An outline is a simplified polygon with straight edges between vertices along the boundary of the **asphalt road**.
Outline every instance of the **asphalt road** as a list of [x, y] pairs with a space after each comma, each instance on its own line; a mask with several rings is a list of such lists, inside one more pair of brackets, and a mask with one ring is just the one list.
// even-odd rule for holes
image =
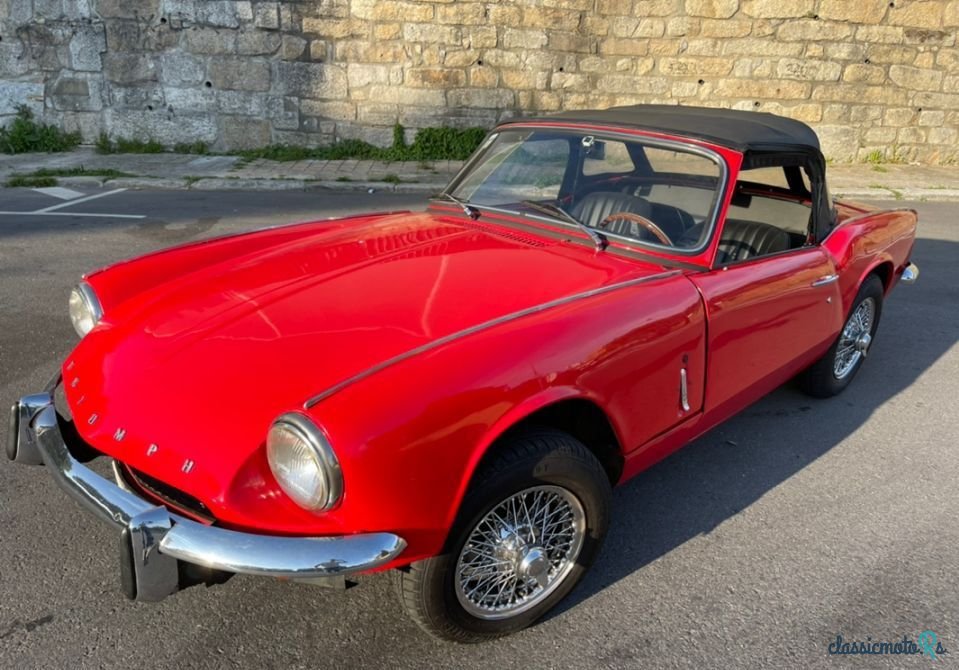
[[[810, 400], [788, 385], [616, 491], [612, 531], [597, 566], [555, 615], [517, 636], [476, 647], [434, 643], [404, 617], [383, 574], [367, 578], [345, 593], [242, 576], [214, 588], [196, 587], [156, 605], [130, 603], [118, 592], [117, 538], [63, 495], [42, 469], [0, 463], [0, 667], [178, 667], [442, 668], [877, 667], [925, 667], [925, 657], [836, 657], [826, 652], [840, 632], [847, 640], [897, 640], [933, 629], [949, 653], [942, 660], [959, 661], [959, 368], [959, 229], [954, 205], [918, 203], [922, 226], [914, 257], [923, 272], [918, 285], [898, 288], [886, 304], [879, 333], [866, 365], [846, 394], [828, 401]], [[0, 401], [5, 408], [15, 397], [41, 388], [76, 340], [66, 313], [66, 293], [83, 271], [178, 242], [268, 225], [357, 211], [420, 207], [422, 199], [387, 194], [122, 192], [51, 211], [146, 216], [142, 219], [0, 214]], [[33, 191], [0, 191], [0, 211], [32, 211], [57, 205], [62, 201]]]

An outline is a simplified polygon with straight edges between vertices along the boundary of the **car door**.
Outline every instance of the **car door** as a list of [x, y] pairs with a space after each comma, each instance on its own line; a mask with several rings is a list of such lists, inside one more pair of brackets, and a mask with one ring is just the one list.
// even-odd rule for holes
[[719, 267], [709, 272], [689, 277], [699, 289], [706, 305], [708, 327], [707, 350], [707, 372], [704, 408], [706, 412], [727, 410], [731, 413], [767, 393], [813, 362], [828, 349], [842, 326], [841, 304], [836, 269], [830, 255], [817, 244]]

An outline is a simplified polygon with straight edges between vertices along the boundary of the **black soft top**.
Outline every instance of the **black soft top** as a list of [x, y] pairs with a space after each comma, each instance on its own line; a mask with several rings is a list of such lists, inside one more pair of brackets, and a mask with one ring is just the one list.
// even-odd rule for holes
[[819, 141], [814, 131], [803, 122], [767, 113], [713, 108], [666, 105], [634, 105], [598, 110], [568, 111], [545, 117], [513, 119], [505, 124], [532, 121], [553, 121], [576, 122], [633, 128], [698, 139], [742, 152], [757, 151], [761, 152], [820, 149]]
[[835, 223], [836, 219], [825, 182], [825, 162], [816, 133], [807, 125], [799, 121], [767, 113], [726, 109], [667, 105], [632, 105], [599, 110], [568, 111], [545, 117], [518, 118], [502, 123], [500, 127], [532, 121], [581, 123], [637, 129], [701, 140], [741, 152], [744, 156], [741, 170], [766, 167], [783, 166], [787, 179], [797, 192], [806, 191], [799, 171], [804, 168], [809, 178], [814, 230], [818, 239], [824, 238]]

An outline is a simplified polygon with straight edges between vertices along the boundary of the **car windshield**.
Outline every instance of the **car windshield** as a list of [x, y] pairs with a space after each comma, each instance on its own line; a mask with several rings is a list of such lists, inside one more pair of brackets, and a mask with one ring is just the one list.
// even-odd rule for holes
[[722, 168], [717, 156], [705, 151], [642, 138], [539, 129], [507, 129], [488, 138], [469, 170], [454, 183], [448, 193], [470, 205], [512, 211], [525, 215], [552, 218], [572, 226], [574, 219], [602, 234], [625, 241], [692, 251], [704, 246], [710, 233], [720, 190]]

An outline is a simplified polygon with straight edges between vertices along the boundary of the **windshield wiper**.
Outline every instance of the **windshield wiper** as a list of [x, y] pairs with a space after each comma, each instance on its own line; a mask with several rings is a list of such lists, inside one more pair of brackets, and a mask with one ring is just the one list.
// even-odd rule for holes
[[480, 210], [477, 208], [471, 205], [466, 201], [450, 194], [447, 192], [443, 192], [433, 196], [432, 199], [439, 199], [451, 201], [459, 206], [467, 216], [474, 220], [478, 219], [480, 215]]
[[520, 203], [526, 205], [534, 209], [552, 216], [561, 218], [579, 227], [594, 243], [597, 249], [604, 250], [608, 245], [608, 240], [603, 234], [584, 223], [560, 206], [550, 203], [543, 203], [530, 200], [525, 200]]

